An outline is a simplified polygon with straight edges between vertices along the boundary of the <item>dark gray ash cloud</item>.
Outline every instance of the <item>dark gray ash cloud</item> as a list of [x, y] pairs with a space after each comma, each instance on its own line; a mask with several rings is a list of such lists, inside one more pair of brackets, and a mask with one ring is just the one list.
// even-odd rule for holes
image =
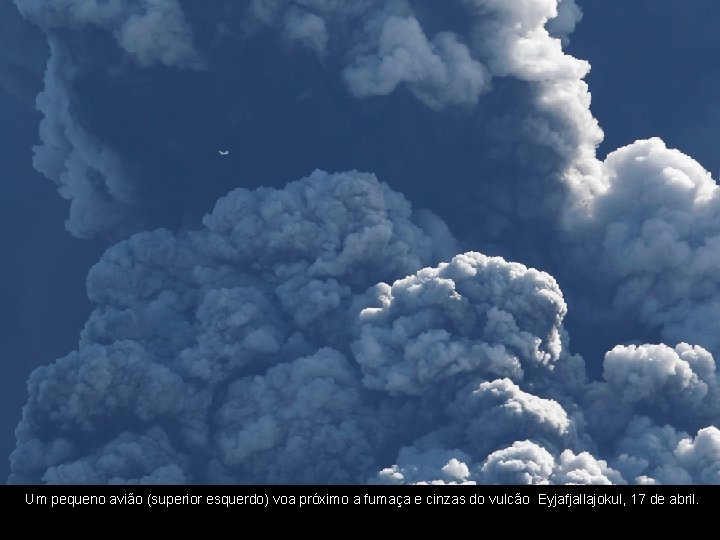
[[[563, 52], [581, 13], [574, 0], [464, 0], [443, 4], [420, 0], [218, 2], [210, 6], [179, 0], [45, 3], [15, 0], [21, 13], [45, 32], [51, 50], [37, 107], [43, 115], [34, 165], [71, 201], [67, 227], [75, 236], [119, 239], [88, 274], [88, 294], [95, 307], [73, 353], [33, 372], [11, 463], [14, 483], [570, 483], [720, 483], [720, 393], [714, 356], [720, 351], [716, 336], [717, 184], [696, 161], [654, 139], [637, 141], [598, 160], [602, 131], [589, 109], [588, 64]], [[575, 345], [596, 331], [605, 347], [578, 356]], [[584, 322], [571, 336], [566, 327], [574, 308]], [[613, 337], [611, 321], [620, 319], [629, 335]], [[233, 150], [220, 159], [217, 148]]]
[[[110, 248], [88, 276], [88, 291], [96, 307], [83, 332], [79, 350], [34, 372], [29, 381], [30, 398], [18, 429], [18, 447], [12, 456], [12, 482], [357, 482], [361, 481], [591, 483], [684, 479], [704, 482], [718, 472], [705, 462], [715, 451], [717, 428], [710, 425], [718, 410], [716, 368], [712, 355], [700, 347], [653, 345], [615, 348], [605, 356], [605, 382], [586, 382], [581, 360], [568, 352], [562, 321], [567, 309], [560, 288], [550, 275], [501, 259], [470, 252], [434, 267], [436, 237], [416, 224], [408, 201], [364, 172], [329, 175], [320, 171], [283, 189], [235, 190], [219, 201], [199, 230], [176, 234], [163, 230], [138, 234]], [[697, 433], [695, 440], [679, 431], [657, 450], [643, 453], [643, 438], [668, 422]]]

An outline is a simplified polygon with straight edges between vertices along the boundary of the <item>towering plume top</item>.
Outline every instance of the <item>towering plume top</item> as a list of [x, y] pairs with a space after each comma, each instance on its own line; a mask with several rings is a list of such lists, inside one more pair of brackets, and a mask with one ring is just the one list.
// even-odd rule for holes
[[[561, 43], [580, 15], [573, 0], [499, 2], [492, 0], [454, 0], [440, 4], [426, 0], [364, 0], [360, 2], [256, 0], [248, 4], [226, 1], [204, 4], [175, 0], [60, 1], [14, 0], [21, 13], [45, 32], [52, 49], [38, 106], [44, 116], [35, 161], [36, 168], [56, 183], [62, 196], [72, 201], [67, 228], [78, 237], [104, 236], [116, 239], [153, 225], [172, 226], [196, 224], [203, 210], [229, 188], [262, 184], [282, 185], [286, 178], [304, 175], [315, 168], [373, 170], [395, 187], [411, 193], [412, 203], [439, 212], [452, 207], [456, 228], [484, 230], [489, 242], [524, 228], [526, 220], [550, 220], [565, 197], [570, 177], [586, 191], [592, 167], [588, 160], [602, 135], [588, 110], [589, 97], [582, 79], [589, 65], [563, 53]], [[216, 160], [218, 146], [233, 150], [223, 162]], [[472, 147], [472, 163], [462, 156]], [[522, 159], [510, 157], [520, 147]]]

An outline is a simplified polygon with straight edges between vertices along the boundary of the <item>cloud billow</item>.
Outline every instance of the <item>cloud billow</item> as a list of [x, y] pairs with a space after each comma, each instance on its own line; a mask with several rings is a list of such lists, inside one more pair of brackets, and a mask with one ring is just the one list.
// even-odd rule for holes
[[[29, 379], [30, 398], [17, 431], [19, 445], [11, 457], [13, 482], [89, 483], [148, 482], [360, 482], [364, 481], [463, 482], [626, 482], [618, 470], [629, 469], [628, 437], [647, 413], [645, 433], [659, 428], [662, 420], [675, 417], [678, 429], [694, 427], [697, 439], [679, 435], [673, 448], [634, 460], [636, 476], [650, 477], [665, 459], [686, 479], [712, 479], [715, 471], [702, 463], [714, 450], [714, 427], [696, 429], [712, 419], [718, 398], [713, 357], [701, 348], [681, 344], [673, 351], [663, 346], [613, 349], [605, 358], [607, 382], [585, 382], [577, 358], [567, 352], [562, 324], [566, 308], [560, 288], [549, 274], [477, 253], [465, 253], [435, 267], [438, 223], [426, 231], [417, 224], [408, 201], [368, 174], [353, 172], [330, 175], [319, 171], [282, 189], [235, 190], [219, 201], [200, 229], [177, 234], [161, 229], [136, 235], [110, 248], [88, 276], [88, 292], [96, 307], [82, 333], [79, 349], [54, 363], [37, 369]], [[608, 424], [613, 424], [619, 445], [606, 439]], [[429, 460], [424, 469], [407, 460]]]
[[[365, 432], [373, 434], [376, 424], [366, 407], [358, 369], [337, 347], [344, 347], [356, 297], [381, 275], [398, 277], [433, 261], [433, 238], [412, 222], [412, 210], [405, 199], [365, 173], [345, 173], [332, 176], [318, 172], [283, 189], [238, 190], [221, 199], [200, 230], [176, 236], [164, 230], [138, 234], [108, 250], [88, 276], [88, 293], [97, 306], [82, 333], [79, 351], [34, 372], [29, 381], [30, 400], [18, 431], [19, 447], [12, 457], [13, 481], [112, 482], [134, 470], [138, 479], [168, 479], [174, 470], [177, 482], [227, 479], [281, 482], [300, 474], [302, 463], [263, 477], [247, 470], [246, 457], [265, 463], [280, 445], [307, 444], [309, 460], [327, 440], [296, 441], [299, 435], [314, 437], [313, 425], [331, 437], [347, 441], [337, 451], [345, 455]], [[118, 437], [138, 446], [139, 451], [114, 457], [117, 467], [106, 467], [102, 454], [117, 454]], [[328, 477], [341, 481], [359, 480], [349, 463]], [[320, 466], [316, 474], [297, 477], [319, 482], [331, 470]], [[209, 469], [199, 471], [193, 459], [208, 454]], [[134, 459], [146, 444], [155, 449], [146, 460]], [[359, 463], [369, 463], [366, 455], [358, 455]], [[260, 398], [247, 403], [248, 392]], [[367, 443], [366, 454], [376, 446]]]
[[[431, 1], [367, 0], [360, 2], [258, 0], [204, 6], [184, 0], [118, 0], [100, 3], [14, 0], [21, 13], [44, 31], [51, 51], [37, 105], [43, 116], [34, 164], [71, 203], [67, 228], [77, 236], [117, 240], [87, 275], [88, 296], [95, 306], [74, 352], [33, 372], [11, 463], [14, 483], [572, 483], [720, 483], [716, 311], [717, 184], [698, 163], [654, 138], [620, 148], [601, 161], [595, 154], [603, 135], [589, 108], [588, 63], [565, 54], [562, 47], [582, 15], [573, 0], [462, 0], [442, 7]], [[574, 349], [596, 331], [606, 348], [579, 356]], [[612, 319], [621, 320], [633, 344], [608, 333]], [[565, 323], [574, 316], [585, 321], [571, 339]], [[226, 157], [217, 154], [230, 140], [235, 145]]]

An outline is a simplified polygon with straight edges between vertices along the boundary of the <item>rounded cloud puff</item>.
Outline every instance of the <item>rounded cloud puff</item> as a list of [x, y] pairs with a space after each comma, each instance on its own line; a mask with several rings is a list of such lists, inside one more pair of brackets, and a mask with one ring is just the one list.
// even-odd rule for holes
[[[413, 222], [410, 204], [372, 176], [355, 172], [330, 175], [319, 171], [280, 190], [234, 191], [218, 202], [201, 230], [175, 235], [164, 229], [138, 234], [109, 249], [88, 275], [88, 294], [97, 307], [83, 331], [79, 350], [48, 366], [37, 369], [29, 380], [30, 398], [18, 431], [18, 448], [13, 455], [13, 481], [92, 482], [176, 480], [181, 482], [228, 479], [250, 481], [354, 481], [371, 474], [375, 444], [386, 437], [367, 409], [358, 367], [346, 357], [357, 297], [380, 278], [399, 277], [433, 261], [433, 239]], [[141, 463], [134, 457], [145, 444], [159, 449]], [[328, 456], [311, 472], [307, 464], [324, 452]], [[206, 455], [206, 465], [198, 469], [194, 462]], [[277, 462], [275, 471], [260, 465]], [[328, 347], [342, 347], [346, 354]]]
[[386, 390], [394, 394], [419, 395], [446, 379], [457, 379], [470, 372], [509, 377], [521, 381], [525, 371], [543, 369], [558, 360], [562, 349], [559, 329], [566, 307], [559, 288], [551, 276], [499, 258], [490, 258], [478, 253], [466, 253], [436, 268], [427, 268], [392, 285], [380, 284], [372, 291], [366, 308], [360, 312], [360, 337], [353, 345], [353, 351], [364, 373], [364, 382], [368, 387]]
[[615, 310], [626, 318], [633, 317], [648, 327], [659, 330], [664, 338], [673, 341], [691, 341], [717, 353], [720, 347], [716, 325], [720, 308], [716, 299], [718, 290], [716, 276], [720, 261], [717, 255], [720, 242], [720, 191], [709, 173], [693, 159], [677, 150], [668, 149], [659, 138], [634, 142], [609, 154], [602, 166], [603, 190], [591, 199], [586, 218], [573, 222], [574, 231], [570, 237], [581, 243], [580, 250], [586, 259], [580, 265], [595, 282], [609, 288]]
[[718, 399], [719, 391], [716, 376], [716, 367], [712, 355], [700, 347], [681, 343], [674, 349], [664, 345], [618, 346], [606, 354], [604, 364], [604, 376], [615, 399], [639, 409], [645, 409], [650, 416], [656, 415], [679, 422], [689, 418], [694, 422], [715, 420], [720, 412]]

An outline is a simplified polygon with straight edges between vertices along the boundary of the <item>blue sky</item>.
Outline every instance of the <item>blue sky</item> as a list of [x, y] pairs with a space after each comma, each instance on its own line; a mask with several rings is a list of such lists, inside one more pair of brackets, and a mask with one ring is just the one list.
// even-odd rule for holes
[[681, 7], [671, 0], [623, 2], [619, 0], [605, 2], [578, 2], [586, 16], [573, 36], [568, 52], [591, 61], [592, 69], [587, 79], [593, 96], [592, 112], [598, 117], [605, 132], [605, 139], [600, 148], [600, 155], [639, 138], [661, 136], [670, 146], [678, 148], [695, 158], [714, 174], [720, 169], [720, 163], [714, 150], [713, 135], [718, 130], [718, 108], [717, 99], [720, 77], [711, 67], [711, 60], [720, 46], [711, 34], [720, 14], [720, 6], [713, 2], [704, 0], [691, 2]]
[[[7, 56], [0, 65], [3, 148], [2, 244], [8, 261], [3, 266], [0, 347], [4, 360], [0, 455], [14, 452], [12, 482], [99, 482], [477, 481], [716, 482], [719, 472], [702, 467], [702, 451], [718, 452], [718, 388], [712, 354], [716, 354], [714, 260], [715, 214], [700, 201], [720, 167], [714, 144], [720, 124], [717, 73], [712, 69], [720, 7], [710, 0], [681, 5], [671, 0], [575, 1], [584, 14], [575, 29], [549, 25], [552, 36], [566, 38], [565, 57], [549, 44], [534, 61], [518, 60], [509, 29], [513, 18], [544, 27], [531, 14], [554, 7], [553, 0], [528, 0], [516, 11], [486, 0], [471, 18], [456, 5], [441, 10], [429, 2], [368, 1], [366, 14], [325, 11], [312, 1], [290, 8], [287, 2], [217, 3], [119, 1], [85, 20], [67, 0], [55, 11], [17, 0], [27, 24], [10, 4], [1, 8], [0, 38]], [[604, 132], [602, 143], [582, 98], [583, 64], [566, 55], [589, 61], [590, 110]], [[506, 403], [520, 403], [525, 413], [505, 418]], [[644, 446], [651, 435], [664, 442], [655, 454]], [[466, 311], [455, 312], [443, 295], [461, 299]], [[409, 63], [392, 56], [397, 49], [409, 51]], [[567, 183], [568, 171], [581, 171], [577, 184]], [[62, 12], [81, 21], [65, 28]], [[566, 0], [561, 17], [577, 17]], [[520, 471], [507, 468], [512, 459], [526, 463]], [[347, 31], [363, 23], [366, 36]]]

